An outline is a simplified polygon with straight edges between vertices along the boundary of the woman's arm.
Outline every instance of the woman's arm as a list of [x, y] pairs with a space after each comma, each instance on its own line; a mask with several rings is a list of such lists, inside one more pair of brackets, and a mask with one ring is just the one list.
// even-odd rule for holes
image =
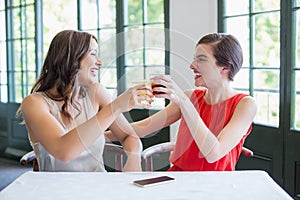
[[66, 133], [62, 125], [51, 115], [49, 106], [41, 96], [36, 94], [31, 94], [23, 100], [21, 107], [23, 116], [32, 142], [40, 142], [49, 153], [58, 159], [67, 162], [77, 157], [88, 146], [92, 144], [98, 136], [104, 133], [104, 132], [122, 112], [128, 111], [134, 107], [144, 108], [145, 105], [140, 104], [141, 96], [138, 95], [145, 89], [135, 87], [128, 90], [110, 103], [102, 107], [94, 117]]
[[126, 154], [127, 154], [127, 159], [126, 163], [124, 167], [124, 171], [141, 171], [141, 160], [142, 144], [139, 137], [136, 134], [134, 130], [126, 119], [121, 113], [120, 115], [112, 124], [109, 128], [110, 130], [114, 132], [115, 141], [120, 141]]
[[[141, 160], [142, 144], [139, 137], [136, 134], [134, 130], [126, 119], [122, 113], [121, 113], [111, 125], [109, 129], [114, 132], [113, 137], [114, 135], [114, 141], [119, 141], [122, 145], [125, 152], [127, 156], [127, 160], [124, 167], [123, 171], [141, 171]], [[112, 98], [106, 89], [103, 93], [104, 97], [106, 97], [104, 100], [103, 98], [101, 104], [109, 104], [112, 100]]]
[[73, 129], [66, 133], [64, 129], [60, 123], [53, 117], [47, 104], [42, 98], [37, 95], [31, 95], [26, 97], [22, 103], [22, 113], [31, 138], [33, 142], [40, 142], [43, 146], [51, 155], [64, 162], [67, 162], [77, 157], [81, 152], [85, 150], [86, 146], [89, 146], [100, 134], [104, 132], [107, 127], [112, 123], [115, 118], [115, 116], [120, 114], [120, 111], [112, 109], [113, 105], [111, 103], [105, 107], [92, 118], [81, 125]]
[[138, 136], [142, 138], [152, 133], [162, 129], [172, 124], [181, 118], [181, 113], [179, 107], [175, 104], [171, 102], [167, 107], [149, 117], [139, 121], [132, 123], [132, 126], [138, 135]]
[[[127, 159], [126, 163], [124, 167], [124, 171], [141, 171], [141, 160], [142, 144], [139, 137], [136, 134], [134, 130], [130, 125], [129, 123], [123, 115], [124, 114], [119, 114], [109, 128], [114, 133], [113, 136], [113, 141], [119, 141], [122, 145], [127, 155]], [[114, 100], [107, 90], [103, 87], [102, 86], [100, 94], [96, 96], [95, 100], [99, 102], [100, 108], [108, 104]]]
[[[180, 119], [181, 115], [179, 107], [174, 103], [171, 102], [167, 107], [156, 113], [151, 116], [139, 121], [131, 123], [131, 125], [138, 136], [138, 137], [142, 138], [152, 133], [170, 125]], [[117, 141], [118, 139], [115, 134], [115, 132], [110, 130], [105, 132], [106, 141]]]

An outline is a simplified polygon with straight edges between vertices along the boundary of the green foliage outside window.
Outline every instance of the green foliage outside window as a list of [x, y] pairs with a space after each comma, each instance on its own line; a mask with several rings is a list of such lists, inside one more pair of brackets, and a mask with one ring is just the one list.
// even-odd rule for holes
[[[250, 93], [255, 98], [258, 103], [258, 109], [255, 122], [275, 126], [279, 126], [279, 80], [280, 58], [280, 12], [279, 8], [280, 2], [279, 0], [261, 0], [251, 1], [252, 5], [252, 9], [250, 12], [250, 1], [226, 0], [226, 18], [224, 18], [226, 26], [225, 30], [229, 33], [235, 35], [241, 43], [244, 54], [244, 62], [243, 67], [235, 80], [234, 87], [242, 91]], [[237, 4], [234, 8], [229, 5], [233, 5]]]

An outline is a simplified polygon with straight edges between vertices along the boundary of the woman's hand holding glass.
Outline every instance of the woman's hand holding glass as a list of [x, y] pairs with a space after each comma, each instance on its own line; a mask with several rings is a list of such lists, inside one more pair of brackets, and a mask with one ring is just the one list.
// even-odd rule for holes
[[151, 103], [153, 102], [153, 98], [152, 89], [150, 84], [141, 83], [141, 84], [136, 85], [128, 89], [123, 93], [116, 98], [113, 103], [115, 107], [121, 109], [123, 113], [124, 112], [128, 111], [134, 108], [144, 108], [146, 109], [151, 107]]
[[153, 95], [158, 98], [164, 98], [168, 99], [173, 102], [179, 105], [181, 99], [185, 99], [183, 98], [187, 96], [184, 93], [172, 79], [170, 75], [155, 75], [157, 76], [152, 76], [150, 79], [152, 87]]
[[[153, 100], [154, 95], [153, 95], [151, 86], [151, 82], [147, 80], [136, 80], [138, 81], [133, 81], [132, 84], [136, 86], [141, 86], [142, 88], [145, 87], [149, 89], [150, 89], [151, 94], [149, 94], [148, 90], [147, 92], [140, 90], [139, 96], [141, 101], [140, 102], [140, 103], [148, 106], [151, 107], [151, 103], [155, 100]], [[146, 98], [143, 98], [144, 97]]]

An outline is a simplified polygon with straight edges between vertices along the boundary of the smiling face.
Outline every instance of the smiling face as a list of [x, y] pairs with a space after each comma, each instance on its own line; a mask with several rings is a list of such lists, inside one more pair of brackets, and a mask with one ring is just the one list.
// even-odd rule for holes
[[88, 86], [97, 82], [98, 82], [98, 73], [99, 69], [102, 64], [101, 60], [98, 57], [98, 44], [95, 39], [91, 39], [91, 42], [89, 50], [87, 53], [81, 61], [80, 66], [80, 70], [78, 76], [78, 82], [80, 86], [83, 86], [88, 87]]
[[198, 44], [195, 50], [195, 54], [194, 59], [190, 67], [193, 71], [195, 75], [194, 78], [195, 82], [195, 86], [200, 87], [198, 86], [206, 87], [214, 85], [218, 83], [221, 79], [220, 80], [221, 75], [222, 67], [216, 65], [216, 60], [213, 55], [213, 51], [211, 46], [207, 44]]

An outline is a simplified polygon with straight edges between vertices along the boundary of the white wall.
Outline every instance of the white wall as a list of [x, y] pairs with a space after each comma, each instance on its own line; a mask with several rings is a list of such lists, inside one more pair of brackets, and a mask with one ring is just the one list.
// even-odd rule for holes
[[[217, 31], [217, 0], [170, 0], [170, 65], [171, 73], [170, 71], [172, 77], [182, 89], [194, 88], [194, 77], [192, 72], [189, 68], [190, 63], [193, 57], [195, 45], [200, 38], [204, 35], [208, 33]], [[175, 141], [178, 125], [178, 123], [171, 126], [171, 141]]]

